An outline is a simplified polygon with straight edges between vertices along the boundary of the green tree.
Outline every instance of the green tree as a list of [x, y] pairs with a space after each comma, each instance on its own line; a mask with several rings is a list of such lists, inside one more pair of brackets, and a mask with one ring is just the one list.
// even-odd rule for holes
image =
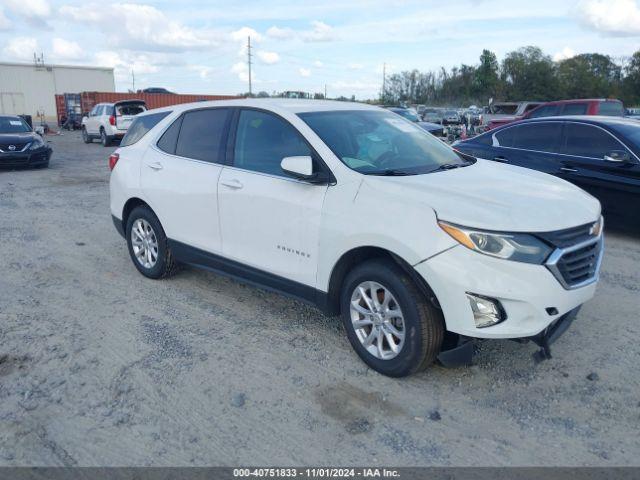
[[634, 53], [625, 69], [625, 76], [622, 85], [622, 99], [626, 106], [640, 106], [640, 49]]
[[622, 70], [608, 55], [594, 54], [582, 54], [562, 61], [558, 65], [558, 78], [561, 95], [566, 98], [584, 98], [618, 96], [620, 92]]
[[495, 54], [485, 48], [480, 56], [480, 63], [475, 72], [475, 82], [474, 89], [476, 97], [481, 99], [484, 98], [487, 100], [494, 97], [498, 94], [498, 87], [500, 82], [499, 73], [499, 63]]
[[528, 46], [509, 53], [504, 58], [501, 68], [501, 78], [504, 83], [506, 100], [539, 100], [544, 101], [558, 98], [558, 83], [554, 63], [550, 56], [544, 54], [540, 47]]

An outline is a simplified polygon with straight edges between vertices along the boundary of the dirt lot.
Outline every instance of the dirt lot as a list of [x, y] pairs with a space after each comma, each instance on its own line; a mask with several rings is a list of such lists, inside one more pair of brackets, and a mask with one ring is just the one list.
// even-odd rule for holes
[[168, 281], [145, 280], [132, 265], [123, 240], [113, 228], [108, 207], [108, 153], [114, 149], [82, 144], [76, 132], [51, 138], [54, 154], [50, 170], [0, 171], [0, 465], [290, 465], [294, 464], [477, 465], [640, 465], [640, 346], [640, 236], [609, 232], [601, 282], [596, 298], [585, 306], [570, 331], [553, 348], [554, 359], [536, 366], [532, 361], [533, 346], [504, 341], [483, 344], [474, 367], [450, 370], [438, 366], [405, 380], [388, 379], [368, 369], [351, 350], [338, 319], [325, 317], [308, 306], [201, 271], [187, 269]]

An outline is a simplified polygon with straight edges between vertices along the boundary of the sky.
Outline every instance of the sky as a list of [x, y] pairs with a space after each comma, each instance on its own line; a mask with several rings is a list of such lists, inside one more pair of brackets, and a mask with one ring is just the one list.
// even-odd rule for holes
[[45, 63], [106, 66], [115, 68], [116, 91], [132, 89], [132, 71], [135, 76], [135, 88], [164, 87], [179, 93], [236, 94], [248, 91], [247, 36], [251, 37], [253, 58], [252, 75], [254, 93], [293, 90], [328, 93], [329, 97], [356, 95], [357, 99], [376, 98], [380, 92], [384, 63], [388, 74], [412, 69], [429, 70], [462, 64], [476, 64], [483, 48], [494, 51], [500, 60], [508, 52], [522, 46], [537, 45], [557, 60], [577, 54], [599, 52], [618, 58], [630, 55], [640, 48], [640, 0], [545, 0], [525, 1], [503, 0], [368, 0], [241, 0], [158, 0], [119, 2], [83, 0], [0, 0], [0, 61], [33, 62], [33, 52], [43, 53]]

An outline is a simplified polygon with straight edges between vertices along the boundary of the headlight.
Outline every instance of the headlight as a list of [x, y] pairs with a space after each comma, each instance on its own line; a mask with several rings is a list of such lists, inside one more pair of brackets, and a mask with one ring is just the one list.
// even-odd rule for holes
[[503, 233], [489, 232], [463, 227], [439, 221], [439, 226], [447, 233], [457, 241], [468, 248], [490, 256], [515, 261], [542, 265], [554, 249], [532, 235], [520, 233]]
[[32, 143], [30, 147], [29, 146], [29, 150], [35, 150], [41, 148], [45, 145], [44, 141], [40, 138], [36, 138]]

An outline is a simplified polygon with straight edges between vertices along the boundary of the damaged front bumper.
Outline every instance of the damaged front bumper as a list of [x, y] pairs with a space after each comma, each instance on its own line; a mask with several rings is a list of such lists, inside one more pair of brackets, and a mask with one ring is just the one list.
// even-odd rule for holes
[[[530, 337], [508, 339], [520, 343], [528, 343], [530, 340], [541, 348], [532, 355], [536, 363], [552, 358], [551, 353], [550, 346], [567, 331], [576, 317], [581, 307], [580, 305], [558, 318], [538, 334]], [[458, 335], [456, 341], [452, 347], [441, 351], [437, 358], [442, 365], [446, 367], [468, 366], [472, 364], [475, 348], [475, 339], [473, 338]]]

